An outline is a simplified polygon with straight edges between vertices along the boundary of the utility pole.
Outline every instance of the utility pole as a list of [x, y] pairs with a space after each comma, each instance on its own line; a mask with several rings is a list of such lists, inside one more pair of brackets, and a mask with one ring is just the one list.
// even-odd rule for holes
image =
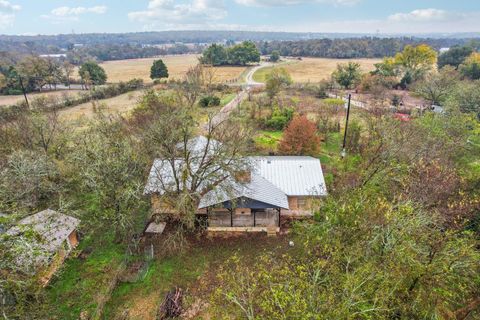
[[350, 112], [351, 100], [351, 94], [349, 94], [348, 97], [347, 113], [344, 134], [343, 144], [341, 153], [341, 157], [344, 158], [346, 155], [346, 142], [348, 126], [349, 116]]

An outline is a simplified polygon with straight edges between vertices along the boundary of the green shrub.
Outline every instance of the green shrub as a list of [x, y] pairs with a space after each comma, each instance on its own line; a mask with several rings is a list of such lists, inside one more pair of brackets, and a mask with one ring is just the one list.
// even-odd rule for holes
[[199, 104], [200, 106], [205, 108], [206, 107], [219, 106], [220, 104], [220, 98], [216, 96], [205, 96], [200, 99]]
[[272, 114], [269, 118], [265, 119], [264, 126], [265, 124], [266, 129], [279, 131], [284, 129], [293, 117], [294, 113], [294, 109], [292, 108], [285, 108], [281, 109], [275, 108]]

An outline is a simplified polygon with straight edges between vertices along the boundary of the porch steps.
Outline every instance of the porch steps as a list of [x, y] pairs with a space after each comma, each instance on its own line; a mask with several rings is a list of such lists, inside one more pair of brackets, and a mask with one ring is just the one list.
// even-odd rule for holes
[[277, 227], [267, 227], [267, 236], [276, 236], [277, 234]]

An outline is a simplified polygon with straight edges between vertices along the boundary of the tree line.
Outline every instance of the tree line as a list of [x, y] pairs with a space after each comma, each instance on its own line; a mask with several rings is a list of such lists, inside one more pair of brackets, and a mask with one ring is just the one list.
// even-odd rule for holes
[[381, 58], [385, 56], [393, 56], [398, 52], [402, 51], [406, 45], [413, 45], [426, 44], [437, 50], [444, 48], [448, 48], [457, 45], [464, 45], [471, 42], [473, 46], [479, 46], [478, 40], [466, 39], [435, 39], [431, 38], [425, 39], [408, 37], [398, 38], [386, 38], [365, 37], [361, 38], [335, 39], [320, 39], [296, 41], [280, 41], [262, 42], [258, 43], [259, 49], [264, 56], [270, 54], [274, 51], [278, 51], [283, 56], [303, 56], [346, 59], [349, 58]]
[[92, 85], [102, 85], [106, 83], [107, 77], [105, 70], [94, 61], [88, 61], [79, 66], [78, 73], [80, 81], [75, 77], [75, 66], [68, 61], [52, 58], [45, 58], [33, 55], [29, 55], [24, 57], [18, 61], [11, 59], [0, 59], [0, 93], [13, 95], [18, 94], [24, 94], [35, 91], [41, 91], [45, 89], [56, 89], [59, 84], [69, 87], [74, 83], [80, 83], [84, 89], [88, 89]]

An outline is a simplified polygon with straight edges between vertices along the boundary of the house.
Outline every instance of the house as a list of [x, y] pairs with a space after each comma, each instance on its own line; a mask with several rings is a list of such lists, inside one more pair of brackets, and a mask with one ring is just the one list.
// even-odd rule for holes
[[[239, 172], [234, 177], [230, 176], [203, 195], [199, 202], [196, 214], [199, 221], [203, 221], [207, 226], [209, 231], [272, 231], [279, 232], [282, 216], [291, 216], [295, 217], [312, 215], [312, 202], [316, 199], [326, 196], [327, 192], [321, 165], [319, 159], [307, 156], [257, 156], [243, 158], [248, 165], [247, 169]], [[173, 175], [170, 163], [162, 159], [156, 159], [152, 166], [144, 193], [151, 196], [152, 210], [154, 214], [167, 213], [169, 209], [162, 200], [162, 195], [170, 188], [173, 181]], [[193, 154], [204, 146], [205, 141], [200, 137], [190, 144]], [[182, 163], [179, 159], [177, 166], [181, 167]], [[212, 144], [218, 145], [219, 141]]]
[[18, 265], [20, 270], [26, 273], [37, 274], [42, 284], [47, 284], [50, 279], [68, 255], [72, 249], [78, 245], [78, 238], [77, 229], [80, 222], [79, 219], [48, 209], [26, 217], [19, 221], [16, 226], [9, 229], [6, 233], [9, 237], [11, 241], [19, 241], [16, 243], [23, 243], [27, 244], [16, 251], [16, 259], [15, 264]]

